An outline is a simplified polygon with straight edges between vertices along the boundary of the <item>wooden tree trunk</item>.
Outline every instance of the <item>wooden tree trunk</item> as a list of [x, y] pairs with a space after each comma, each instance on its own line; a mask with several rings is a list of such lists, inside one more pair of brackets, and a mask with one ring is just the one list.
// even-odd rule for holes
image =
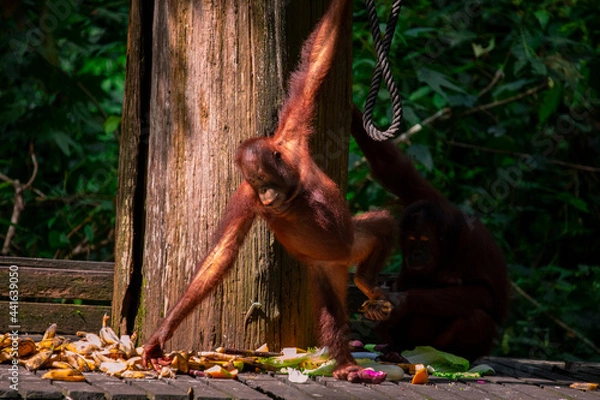
[[[261, 3], [249, 0], [213, 2], [200, 2], [188, 0], [158, 2], [133, 0], [129, 28], [127, 77], [123, 115], [117, 208], [115, 287], [112, 322], [122, 331], [138, 330], [142, 340], [146, 340], [185, 290], [199, 262], [208, 251], [211, 239], [230, 196], [242, 180], [233, 159], [237, 146], [246, 139], [272, 133], [277, 123], [277, 113], [285, 95], [286, 79], [297, 62], [300, 46], [326, 8], [320, 0], [300, 1], [279, 0]], [[234, 269], [220, 286], [179, 327], [166, 347], [173, 349], [207, 349], [220, 345], [252, 348], [267, 342], [271, 348], [315, 345], [315, 330], [305, 269], [287, 255], [261, 220], [254, 225], [241, 251]], [[346, 182], [347, 150], [350, 114], [350, 24], [348, 20], [346, 40], [322, 98], [317, 126], [320, 132], [314, 140], [315, 157], [336, 182]], [[244, 318], [254, 302], [261, 305], [249, 318]]]

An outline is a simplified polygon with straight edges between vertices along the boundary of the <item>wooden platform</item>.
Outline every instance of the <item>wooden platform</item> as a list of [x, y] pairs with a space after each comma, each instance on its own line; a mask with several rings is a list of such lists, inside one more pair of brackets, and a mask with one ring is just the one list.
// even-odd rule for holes
[[303, 400], [313, 399], [336, 400], [355, 399], [368, 400], [413, 399], [567, 399], [600, 400], [600, 391], [585, 392], [568, 387], [575, 382], [600, 383], [600, 364], [555, 362], [498, 358], [486, 358], [479, 361], [489, 364], [496, 369], [498, 375], [481, 379], [452, 381], [433, 377], [428, 385], [412, 385], [407, 377], [397, 383], [386, 382], [379, 385], [363, 385], [337, 381], [332, 378], [317, 378], [303, 384], [295, 384], [288, 381], [286, 376], [248, 373], [240, 374], [237, 380], [224, 380], [190, 377], [181, 375], [176, 379], [152, 380], [123, 380], [100, 373], [85, 373], [88, 382], [75, 383], [41, 381], [42, 371], [35, 373], [19, 368], [18, 380], [18, 391], [9, 389], [10, 365], [0, 365], [0, 399], [20, 399], [125, 400], [166, 400], [237, 399], [241, 400], [284, 399]]
[[[101, 327], [103, 314], [111, 312], [111, 303], [113, 291], [113, 276], [114, 264], [105, 262], [87, 262], [81, 261], [7, 257], [0, 257], [0, 282], [9, 282], [10, 265], [18, 265], [18, 318], [21, 332], [30, 334], [43, 333], [51, 323], [59, 323], [59, 333], [63, 335], [74, 334], [79, 331], [97, 332]], [[0, 315], [4, 318], [9, 315], [9, 284], [1, 284], [0, 289]], [[7, 330], [6, 325], [1, 328]]]

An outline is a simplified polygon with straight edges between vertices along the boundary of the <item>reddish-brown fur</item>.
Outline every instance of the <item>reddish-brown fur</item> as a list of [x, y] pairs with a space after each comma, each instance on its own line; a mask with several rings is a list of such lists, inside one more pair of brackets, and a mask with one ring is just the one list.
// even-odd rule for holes
[[232, 265], [242, 243], [256, 216], [262, 217], [288, 252], [307, 265], [312, 284], [315, 312], [320, 330], [321, 344], [329, 347], [330, 355], [338, 362], [334, 376], [340, 379], [361, 380], [360, 369], [352, 358], [348, 345], [345, 301], [349, 265], [357, 264], [357, 285], [372, 299], [382, 295], [374, 284], [383, 260], [389, 252], [393, 220], [386, 211], [371, 212], [352, 218], [345, 202], [345, 198], [333, 181], [320, 170], [311, 158], [308, 140], [313, 130], [311, 123], [315, 113], [318, 93], [331, 65], [339, 40], [341, 24], [350, 17], [351, 0], [334, 0], [325, 16], [304, 44], [300, 67], [290, 78], [289, 96], [282, 109], [279, 125], [273, 137], [254, 138], [244, 142], [237, 151], [236, 162], [242, 173], [244, 180], [231, 199], [216, 236], [216, 244], [200, 266], [185, 293], [145, 345], [143, 359], [157, 367], [158, 359], [162, 357], [164, 345], [181, 322], [223, 278]]
[[[391, 192], [398, 196], [405, 207], [400, 223], [400, 242], [404, 259], [401, 272], [395, 284], [395, 292], [389, 295], [390, 299], [396, 298], [397, 307], [393, 310], [390, 320], [382, 323], [381, 330], [388, 341], [399, 350], [410, 349], [417, 345], [429, 345], [471, 359], [484, 355], [491, 350], [496, 333], [496, 326], [503, 321], [508, 308], [508, 280], [504, 257], [490, 233], [480, 221], [464, 214], [447, 200], [424, 179], [414, 167], [410, 159], [391, 142], [375, 142], [368, 137], [362, 126], [360, 112], [355, 109], [353, 115], [352, 134], [369, 162], [374, 176]], [[423, 236], [428, 236], [429, 241], [423, 242], [425, 251], [420, 254], [422, 263], [429, 263], [426, 268], [419, 270], [409, 268], [411, 257], [418, 246], [417, 239], [411, 232], [415, 229], [423, 231]]]

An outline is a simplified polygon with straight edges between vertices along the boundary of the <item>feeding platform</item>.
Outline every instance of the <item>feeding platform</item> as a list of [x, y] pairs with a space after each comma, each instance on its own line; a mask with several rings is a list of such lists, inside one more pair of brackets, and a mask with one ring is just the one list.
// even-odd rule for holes
[[[236, 379], [221, 379], [180, 375], [175, 378], [153, 379], [122, 379], [99, 372], [84, 372], [85, 382], [50, 381], [41, 379], [46, 370], [32, 371], [6, 363], [0, 365], [0, 399], [135, 400], [175, 400], [228, 399], [250, 400], [261, 399], [358, 399], [362, 400], [415, 399], [581, 399], [600, 400], [600, 390], [581, 390], [570, 387], [575, 383], [600, 384], [600, 363], [536, 360], [487, 357], [475, 363], [488, 364], [497, 372], [494, 376], [453, 380], [431, 376], [427, 384], [412, 384], [410, 375], [398, 381], [375, 385], [344, 382], [327, 377], [314, 377], [303, 383], [292, 383], [286, 375], [270, 373], [239, 373]], [[10, 265], [19, 265], [19, 319], [27, 321], [30, 331], [43, 333], [49, 322], [59, 322], [61, 334], [73, 334], [77, 331], [96, 331], [101, 328], [102, 315], [110, 310], [113, 274], [112, 263], [90, 263], [76, 261], [0, 258], [0, 281], [10, 282]], [[10, 316], [8, 285], [3, 285], [1, 290], [0, 314]]]

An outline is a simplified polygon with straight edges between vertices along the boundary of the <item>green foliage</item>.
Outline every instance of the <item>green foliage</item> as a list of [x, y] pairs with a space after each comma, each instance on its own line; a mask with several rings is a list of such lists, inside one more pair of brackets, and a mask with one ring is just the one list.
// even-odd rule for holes
[[[552, 0], [529, 2], [518, 0], [482, 1], [422, 1], [404, 3], [390, 57], [404, 100], [404, 131], [448, 106], [449, 111], [412, 137], [404, 149], [414, 157], [424, 176], [456, 205], [480, 218], [493, 233], [506, 255], [512, 280], [539, 303], [539, 308], [519, 294], [514, 294], [509, 319], [502, 331], [502, 341], [496, 353], [514, 356], [600, 360], [600, 356], [575, 335], [558, 326], [551, 318], [557, 319], [600, 345], [600, 315], [598, 311], [600, 279], [600, 177], [599, 96], [600, 82], [595, 71], [600, 67], [597, 7], [593, 2]], [[371, 43], [364, 3], [356, 0], [354, 31], [354, 101], [363, 106], [375, 59]], [[361, 154], [353, 143], [351, 150], [349, 201], [355, 211], [386, 205], [393, 199], [369, 178], [367, 164], [358, 162]], [[391, 121], [391, 109], [386, 91], [381, 89], [376, 119], [384, 127]], [[380, 20], [384, 21], [390, 0], [380, 10]]]
[[[73, 2], [66, 0], [17, 2], [3, 11], [0, 39], [0, 61], [3, 72], [0, 77], [0, 171], [7, 177], [25, 184], [34, 173], [34, 164], [29, 152], [30, 144], [39, 166], [32, 188], [24, 192], [25, 207], [17, 224], [17, 233], [12, 240], [9, 254], [18, 256], [103, 259], [112, 259], [114, 223], [114, 198], [117, 184], [118, 132], [123, 94], [128, 6], [126, 1], [107, 2], [97, 1]], [[0, 189], [0, 230], [3, 241], [13, 214], [14, 190], [11, 184], [1, 184]]]

